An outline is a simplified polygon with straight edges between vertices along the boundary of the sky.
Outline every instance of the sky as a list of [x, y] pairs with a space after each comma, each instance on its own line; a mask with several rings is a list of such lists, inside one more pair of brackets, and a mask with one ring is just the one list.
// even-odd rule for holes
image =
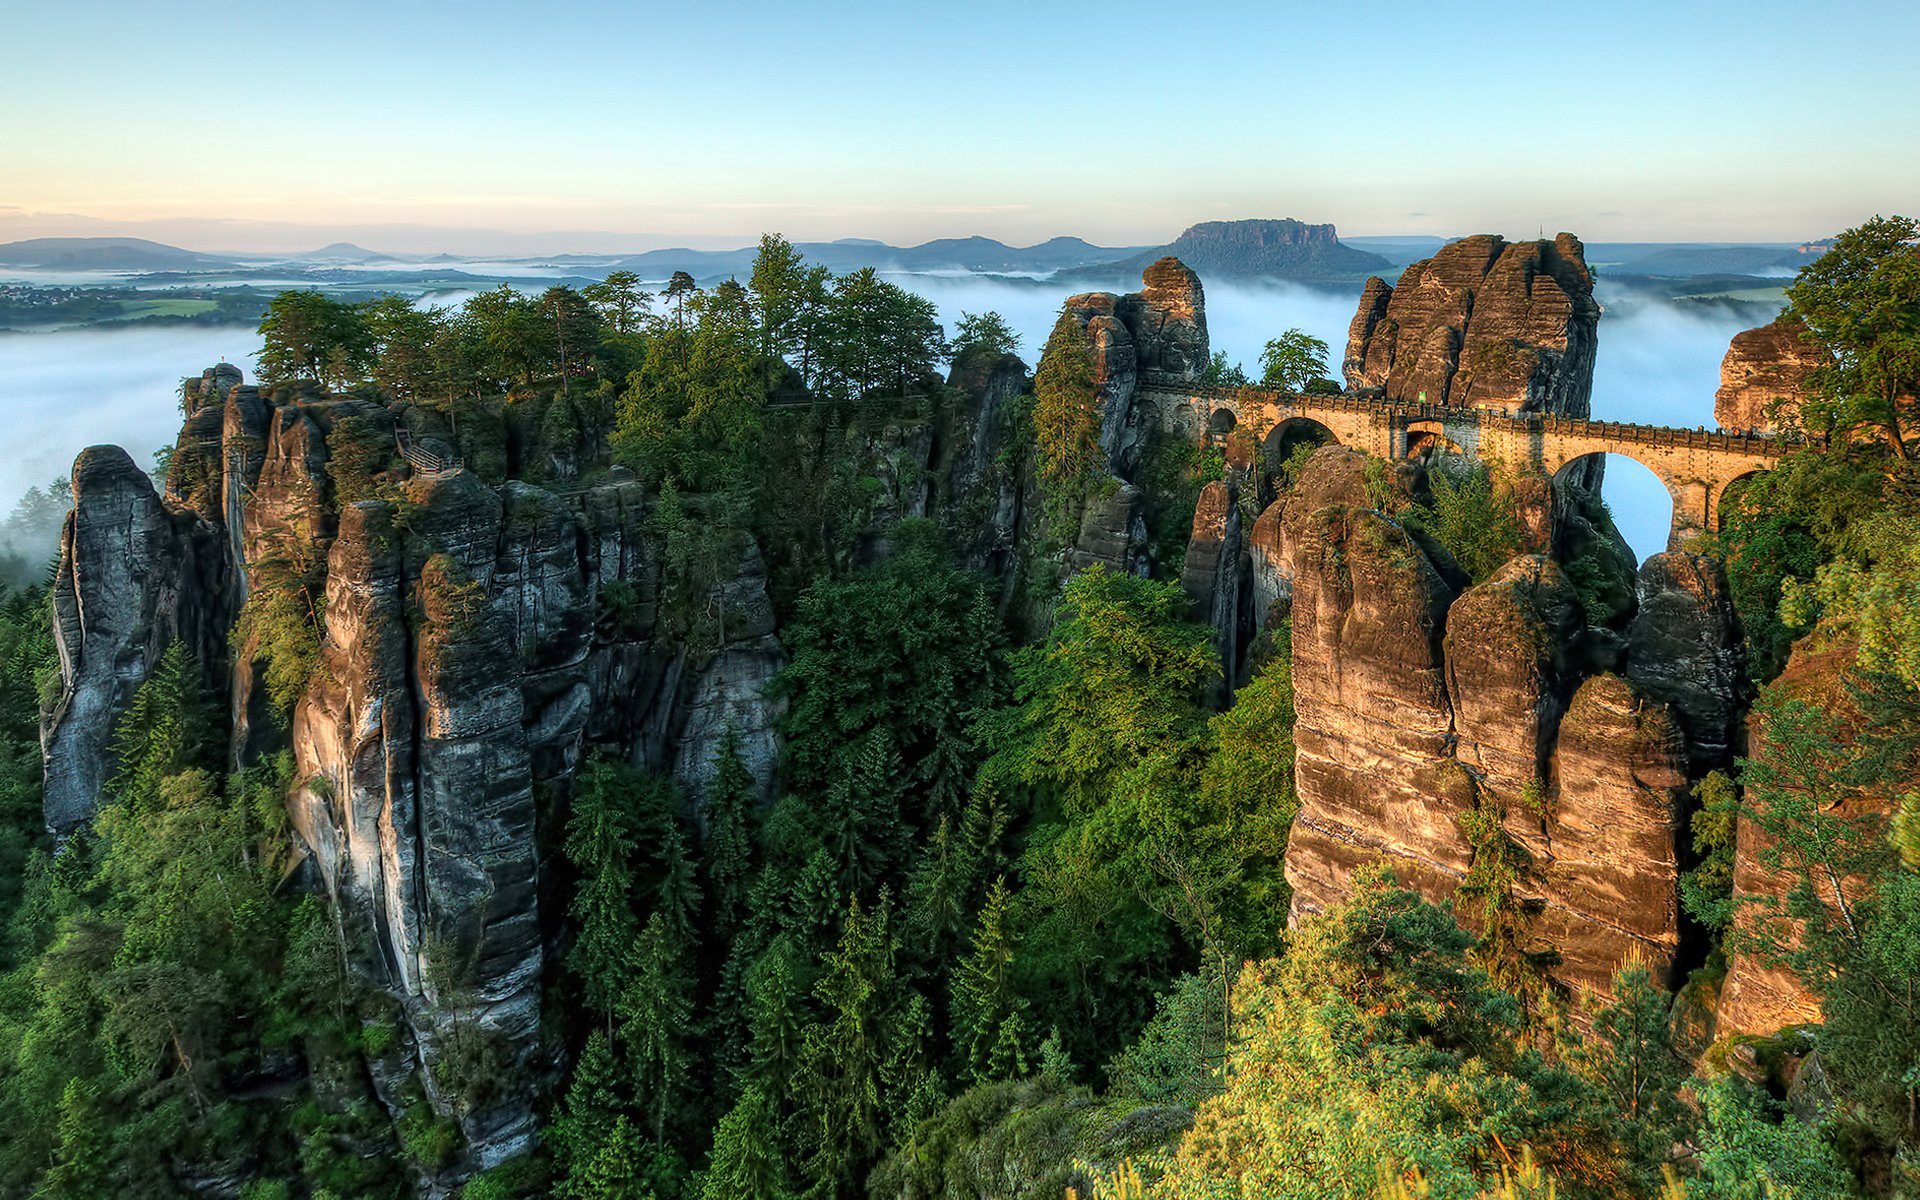
[[855, 236], [905, 243], [978, 233], [1021, 245], [1068, 233], [1105, 245], [1161, 244], [1197, 220], [1287, 216], [1335, 223], [1343, 235], [1575, 232], [1587, 240], [1798, 241], [1833, 233], [1877, 212], [1912, 212], [1920, 192], [1920, 75], [1910, 65], [1920, 26], [1916, 0], [1620, 0], [1608, 3], [1058, 3], [636, 3], [333, 1], [327, 4], [0, 0], [0, 239], [129, 233], [204, 250], [294, 251], [345, 237], [390, 252], [545, 253], [745, 244], [765, 230], [806, 241]]

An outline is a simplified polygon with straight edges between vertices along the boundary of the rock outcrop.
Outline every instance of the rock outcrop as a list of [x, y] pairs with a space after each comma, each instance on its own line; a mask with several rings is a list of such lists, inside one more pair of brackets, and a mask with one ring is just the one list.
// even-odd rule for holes
[[1670, 551], [1650, 557], [1639, 569], [1636, 591], [1638, 607], [1628, 633], [1626, 676], [1641, 694], [1670, 705], [1686, 737], [1693, 776], [1730, 766], [1735, 748], [1735, 722], [1747, 694], [1744, 647], [1724, 570], [1717, 558]]
[[217, 530], [191, 511], [177, 512], [164, 506], [149, 477], [118, 446], [95, 446], [79, 455], [73, 469], [73, 506], [64, 527], [59, 565], [51, 587], [55, 638], [61, 670], [60, 693], [41, 720], [45, 783], [42, 802], [48, 828], [59, 838], [92, 817], [113, 767], [112, 729], [169, 644], [179, 641], [199, 665], [223, 662], [226, 627], [232, 622], [223, 539]]
[[1508, 827], [1533, 825], [1538, 836], [1515, 838], [1535, 856], [1534, 878], [1521, 889], [1545, 902], [1532, 934], [1561, 955], [1555, 978], [1595, 994], [1609, 994], [1613, 969], [1636, 954], [1652, 967], [1657, 978], [1669, 977], [1678, 947], [1678, 839], [1687, 784], [1685, 743], [1667, 708], [1642, 697], [1622, 678], [1602, 673], [1582, 683], [1558, 724], [1544, 815], [1510, 811]]
[[[1771, 1035], [1787, 1026], [1821, 1021], [1821, 1002], [1808, 983], [1779, 961], [1736, 950], [1731, 954], [1714, 1015], [1718, 1034]], [[1799, 935], [1799, 919], [1790, 915], [1789, 894], [1805, 881], [1752, 810], [1766, 803], [1749, 788], [1737, 823], [1733, 878], [1736, 929], [1768, 925], [1768, 940], [1783, 940], [1790, 949]], [[1781, 674], [1772, 685], [1789, 700], [1812, 704], [1839, 718], [1838, 739], [1850, 746], [1863, 719], [1850, 691], [1847, 673], [1857, 654], [1857, 645], [1824, 623], [1796, 644]], [[1852, 826], [1863, 843], [1882, 848], [1889, 803], [1888, 795], [1848, 791], [1843, 795], [1822, 797], [1825, 818], [1839, 825]], [[1869, 892], [1869, 880], [1846, 872], [1846, 851], [1834, 846], [1841, 884], [1854, 904]], [[1769, 731], [1762, 715], [1756, 712], [1749, 721], [1750, 757], [1761, 760], [1767, 756]], [[1835, 902], [1833, 881], [1817, 872], [1812, 882], [1821, 901], [1831, 907]]]
[[1810, 373], [1830, 360], [1820, 348], [1805, 337], [1807, 327], [1797, 319], [1783, 316], [1766, 325], [1735, 334], [1721, 364], [1721, 382], [1715, 398], [1715, 419], [1720, 428], [1741, 431], [1768, 431], [1774, 427], [1767, 411], [1779, 401], [1794, 407], [1807, 398]]
[[1306, 223], [1295, 219], [1250, 219], [1203, 222], [1185, 229], [1173, 243], [1118, 262], [1077, 268], [1067, 273], [1071, 277], [1109, 279], [1131, 273], [1164, 256], [1174, 256], [1212, 278], [1285, 279], [1320, 281], [1350, 281], [1390, 266], [1387, 258], [1340, 243], [1334, 225]]
[[[1299, 809], [1285, 861], [1296, 917], [1342, 900], [1357, 867], [1383, 860], [1409, 885], [1438, 901], [1452, 896], [1490, 846], [1471, 841], [1465, 816], [1472, 810], [1499, 812], [1504, 836], [1529, 862], [1513, 885], [1516, 899], [1537, 909], [1527, 930], [1534, 948], [1557, 950], [1556, 979], [1603, 993], [1622, 958], [1637, 952], [1664, 974], [1679, 945], [1678, 850], [1689, 763], [1686, 739], [1671, 711], [1618, 676], [1596, 670], [1591, 640], [1612, 635], [1588, 629], [1582, 600], [1555, 560], [1541, 554], [1515, 558], [1480, 585], [1464, 588], [1446, 554], [1367, 506], [1363, 455], [1327, 446], [1310, 458], [1297, 486], [1256, 524], [1256, 556], [1274, 564], [1268, 591], [1291, 587]], [[1279, 552], [1259, 549], [1278, 523]]]
[[1240, 658], [1241, 630], [1241, 532], [1237, 490], [1231, 483], [1215, 481], [1205, 486], [1200, 494], [1183, 563], [1182, 586], [1190, 601], [1193, 619], [1212, 626], [1216, 648], [1222, 667], [1222, 676], [1213, 689], [1215, 703], [1223, 707], [1231, 695], [1233, 678]]
[[[536, 1093], [547, 1069], [540, 1017], [546, 966], [542, 909], [539, 796], [562, 798], [591, 746], [674, 776], [696, 802], [729, 727], [764, 792], [774, 784], [776, 712], [765, 685], [784, 664], [759, 551], [749, 540], [704, 596], [678, 598], [676, 611], [714, 620], [698, 637], [662, 627], [662, 581], [649, 530], [649, 495], [623, 469], [561, 493], [463, 468], [408, 475], [391, 445], [409, 410], [293, 389], [263, 395], [223, 367], [186, 389], [194, 405], [176, 448], [166, 501], [122, 450], [99, 447], [80, 456], [55, 599], [64, 688], [44, 719], [47, 821], [61, 834], [92, 816], [111, 765], [110, 730], [167, 645], [178, 639], [213, 682], [230, 686], [236, 766], [290, 743], [298, 785], [288, 807], [314, 882], [339, 906], [359, 970], [393, 996], [406, 1018], [399, 1057], [371, 1074], [389, 1102], [410, 1076], [465, 1131], [467, 1169], [500, 1161], [532, 1144]], [[248, 599], [263, 589], [312, 598], [326, 616], [318, 663], [288, 725], [257, 677], [252, 642], [228, 656], [228, 633]], [[544, 477], [594, 460], [549, 427], [532, 434], [467, 413], [461, 449], [489, 468], [531, 456]], [[483, 1039], [507, 1084], [476, 1091], [432, 1068], [451, 1036]], [[947, 462], [947, 471], [970, 480], [985, 468]], [[901, 443], [928, 459], [933, 437]], [[343, 469], [333, 456], [351, 443], [358, 459]], [[902, 499], [924, 511], [928, 489]]]
[[1198, 276], [1176, 258], [1164, 257], [1145, 268], [1142, 291], [1120, 295], [1103, 291], [1070, 296], [1063, 308], [1086, 332], [1092, 349], [1101, 422], [1099, 440], [1113, 475], [1130, 480], [1139, 462], [1148, 432], [1147, 424], [1134, 409], [1133, 397], [1141, 372], [1153, 372], [1185, 381], [1196, 381], [1206, 370], [1210, 354], [1203, 290]]
[[1599, 311], [1580, 240], [1564, 232], [1553, 239], [1509, 244], [1497, 235], [1478, 235], [1450, 243], [1430, 258], [1410, 265], [1392, 288], [1375, 278], [1368, 281], [1352, 326], [1343, 363], [1349, 388], [1394, 400], [1543, 412], [1582, 418], [1588, 414]]

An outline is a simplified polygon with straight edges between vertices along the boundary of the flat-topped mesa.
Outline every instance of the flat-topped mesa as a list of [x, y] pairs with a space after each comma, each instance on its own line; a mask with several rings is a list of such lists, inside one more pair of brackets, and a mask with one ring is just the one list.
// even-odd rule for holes
[[1813, 371], [1831, 360], [1824, 351], [1806, 337], [1806, 326], [1796, 318], [1783, 316], [1767, 325], [1737, 333], [1732, 340], [1721, 365], [1721, 382], [1715, 398], [1715, 420], [1721, 428], [1738, 431], [1772, 431], [1776, 426], [1769, 411], [1778, 403], [1796, 407], [1809, 396], [1809, 380]]
[[1392, 287], [1376, 277], [1367, 281], [1351, 329], [1343, 365], [1349, 389], [1388, 399], [1585, 417], [1589, 411], [1599, 309], [1580, 239], [1563, 232], [1553, 239], [1510, 243], [1496, 235], [1476, 235], [1447, 244], [1432, 257], [1410, 265]]

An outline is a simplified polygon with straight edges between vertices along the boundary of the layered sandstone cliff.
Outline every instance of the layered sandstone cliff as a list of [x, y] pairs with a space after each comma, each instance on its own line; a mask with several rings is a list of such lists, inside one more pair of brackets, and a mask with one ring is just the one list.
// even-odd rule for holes
[[1777, 403], [1795, 407], [1808, 397], [1809, 376], [1829, 359], [1806, 335], [1806, 326], [1797, 319], [1783, 316], [1767, 325], [1735, 334], [1721, 364], [1721, 382], [1715, 398], [1715, 420], [1722, 429], [1745, 431], [1769, 431], [1775, 426], [1769, 412]]
[[[1297, 721], [1296, 785], [1301, 802], [1285, 863], [1297, 916], [1341, 901], [1360, 865], [1385, 860], [1405, 882], [1437, 901], [1449, 898], [1473, 875], [1477, 855], [1498, 849], [1471, 837], [1469, 814], [1498, 813], [1502, 837], [1527, 863], [1512, 884], [1512, 901], [1531, 913], [1528, 948], [1557, 955], [1552, 975], [1567, 984], [1604, 993], [1614, 969], [1631, 954], [1669, 971], [1680, 947], [1679, 852], [1692, 759], [1679, 708], [1695, 713], [1706, 756], [1724, 745], [1723, 716], [1732, 706], [1732, 685], [1706, 675], [1670, 706], [1632, 683], [1636, 658], [1613, 630], [1593, 627], [1579, 593], [1549, 554], [1517, 557], [1478, 586], [1465, 587], [1444, 552], [1369, 505], [1359, 453], [1327, 446], [1310, 458], [1299, 484], [1256, 524], [1254, 558], [1271, 564], [1255, 595], [1291, 593]], [[1719, 609], [1674, 604], [1646, 612], [1642, 658], [1683, 645], [1716, 664]], [[1641, 584], [1650, 598], [1668, 594], [1672, 569], [1656, 562]]]
[[1478, 235], [1449, 243], [1431, 258], [1411, 264], [1392, 287], [1377, 278], [1367, 280], [1349, 335], [1343, 365], [1349, 389], [1396, 400], [1583, 416], [1588, 415], [1599, 309], [1580, 240], [1565, 232], [1552, 239], [1509, 244], [1497, 235]]

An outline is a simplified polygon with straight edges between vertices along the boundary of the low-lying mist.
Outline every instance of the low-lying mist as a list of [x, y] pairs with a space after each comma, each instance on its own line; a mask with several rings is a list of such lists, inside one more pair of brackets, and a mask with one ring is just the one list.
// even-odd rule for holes
[[[251, 373], [258, 336], [251, 328], [178, 326], [0, 335], [0, 402], [9, 418], [8, 452], [0, 461], [0, 519], [28, 489], [67, 473], [76, 452], [93, 443], [117, 442], [144, 466], [155, 448], [174, 441], [181, 419], [176, 399], [179, 381], [224, 358]], [[1600, 294], [1608, 309], [1600, 328], [1592, 414], [1599, 419], [1710, 427], [1720, 361], [1733, 334], [1768, 317], [1752, 308], [1609, 294], [1603, 281]], [[1327, 342], [1335, 375], [1359, 289], [1266, 284], [1211, 283], [1205, 288], [1212, 345], [1256, 376], [1260, 351], [1267, 340], [1295, 326]], [[932, 300], [950, 330], [962, 312], [999, 311], [1021, 335], [1023, 357], [1034, 362], [1066, 295], [1090, 286], [979, 276], [900, 274], [892, 279]], [[1664, 549], [1672, 503], [1650, 471], [1617, 458], [1608, 469], [1607, 498], [1632, 546], [1641, 557]], [[43, 543], [16, 548], [30, 557], [53, 550], [53, 533]], [[462, 295], [430, 296], [432, 303], [458, 302]]]

